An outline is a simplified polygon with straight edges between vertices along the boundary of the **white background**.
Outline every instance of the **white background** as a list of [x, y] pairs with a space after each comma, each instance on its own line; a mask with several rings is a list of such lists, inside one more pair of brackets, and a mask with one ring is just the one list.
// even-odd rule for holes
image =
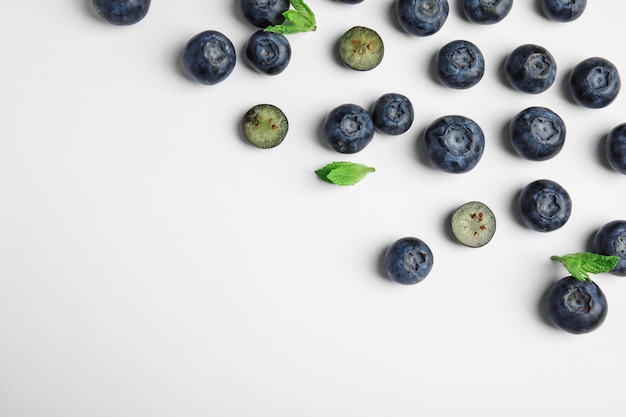
[[[320, 26], [316, 32], [291, 35], [292, 61], [285, 72], [273, 78], [256, 73], [245, 62], [242, 49], [253, 30], [238, 15], [237, 2], [200, 0], [154, 1], [146, 19], [131, 27], [114, 27], [96, 17], [89, 0], [6, 1], [2, 8], [0, 107], [0, 417], [266, 416], [270, 417], [431, 416], [622, 415], [624, 394], [626, 306], [626, 280], [606, 273], [595, 277], [610, 302], [605, 325], [589, 335], [571, 335], [551, 327], [541, 313], [540, 300], [548, 286], [567, 272], [549, 256], [587, 250], [593, 233], [606, 222], [626, 217], [625, 177], [607, 168], [601, 142], [610, 129], [626, 120], [624, 95], [604, 110], [585, 109], [572, 102], [565, 85], [569, 69], [588, 56], [604, 56], [626, 74], [623, 24], [624, 6], [612, 0], [591, 0], [582, 18], [561, 24], [544, 18], [535, 0], [517, 0], [506, 19], [492, 26], [476, 25], [463, 18], [458, 0], [450, 1], [450, 16], [441, 31], [425, 39], [407, 35], [397, 26], [392, 0], [368, 0], [353, 6], [326, 0], [309, 1]], [[319, 130], [326, 113], [347, 101], [367, 107], [387, 91], [405, 94], [413, 101], [417, 118], [408, 133], [395, 137], [378, 134], [366, 149], [355, 155], [339, 155], [324, 144]], [[429, 167], [418, 144], [424, 128], [439, 116], [462, 113], [482, 125], [488, 143], [480, 164], [468, 174], [447, 174]], [[557, 158], [542, 162], [525, 161], [513, 152], [505, 132], [513, 115], [533, 104], [556, 111], [567, 123], [567, 143]], [[180, 54], [188, 39], [207, 28], [224, 32], [238, 49], [238, 64], [229, 78], [215, 87], [195, 84], [181, 71]], [[567, 189], [573, 198], [573, 214], [564, 228], [548, 233], [530, 232], [519, 220], [514, 201], [522, 187], [539, 177], [555, 180]], [[557, 81], [547, 92], [533, 96], [512, 90], [501, 75], [505, 55], [522, 43], [538, 43], [553, 53], [558, 65]], [[432, 78], [431, 61], [439, 47], [456, 38], [476, 43], [486, 58], [486, 75], [476, 87], [462, 91], [445, 88]], [[385, 248], [397, 238], [414, 235], [429, 243], [436, 260], [428, 279], [414, 286], [402, 286], [385, 279], [378, 265]], [[452, 210], [470, 200], [481, 200], [495, 211], [499, 227], [489, 245], [475, 250], [454, 242], [445, 225]], [[387, 50], [380, 66], [369, 72], [352, 71], [337, 61], [333, 46], [342, 33], [354, 25], [370, 26], [382, 36]], [[265, 151], [244, 142], [238, 127], [245, 110], [260, 102], [280, 106], [291, 122], [288, 136], [279, 147]], [[354, 187], [340, 187], [320, 181], [313, 171], [336, 159], [373, 165], [377, 170]]]

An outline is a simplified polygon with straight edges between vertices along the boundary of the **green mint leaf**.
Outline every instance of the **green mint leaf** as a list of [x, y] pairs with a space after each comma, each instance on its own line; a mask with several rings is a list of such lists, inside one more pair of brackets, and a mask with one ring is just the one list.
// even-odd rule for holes
[[580, 252], [561, 256], [552, 256], [551, 259], [562, 263], [573, 277], [579, 280], [583, 280], [592, 281], [588, 274], [597, 274], [611, 271], [616, 266], [620, 259], [618, 256], [610, 256], [597, 254], [589, 252]]
[[303, 0], [289, 0], [293, 9], [286, 10], [283, 14], [287, 23], [278, 25], [270, 26], [263, 30], [267, 32], [273, 32], [281, 34], [290, 34], [311, 31], [316, 31], [316, 21], [315, 16], [309, 7], [305, 4]]
[[343, 161], [339, 161], [337, 162], [333, 162], [315, 171], [319, 178], [327, 182], [337, 185], [346, 186], [353, 185], [361, 181], [368, 174], [375, 171], [374, 167], [370, 167], [363, 164]]

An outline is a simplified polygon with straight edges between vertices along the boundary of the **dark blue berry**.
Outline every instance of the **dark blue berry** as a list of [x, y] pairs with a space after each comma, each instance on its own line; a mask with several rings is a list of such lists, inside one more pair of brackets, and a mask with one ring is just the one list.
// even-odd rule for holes
[[341, 3], [350, 4], [357, 4], [362, 2], [365, 0], [335, 0]]
[[540, 232], [549, 232], [561, 228], [569, 220], [572, 209], [572, 201], [568, 192], [559, 184], [554, 181], [546, 179], [541, 179], [532, 182], [525, 186], [519, 195], [518, 200], [519, 213], [526, 226], [532, 230]]
[[587, 0], [541, 0], [541, 5], [544, 12], [547, 17], [552, 20], [562, 22], [569, 22], [578, 19], [583, 13], [586, 7]]
[[387, 248], [384, 258], [384, 267], [388, 278], [395, 282], [406, 285], [410, 285], [418, 283], [422, 281], [427, 277], [431, 270], [433, 265], [433, 254], [429, 246], [423, 241], [417, 238], [411, 237], [405, 237], [396, 241]]
[[432, 122], [424, 134], [424, 140], [426, 156], [434, 167], [449, 173], [466, 173], [475, 167], [481, 158], [484, 151], [485, 143], [484, 133], [476, 122], [466, 117], [458, 115], [450, 115], [441, 117]]
[[605, 143], [605, 155], [609, 166], [619, 173], [626, 175], [626, 123], [622, 123], [611, 130], [607, 136]]
[[524, 44], [514, 49], [505, 59], [505, 75], [512, 87], [519, 91], [532, 94], [536, 94], [546, 91], [554, 82], [556, 77], [557, 67], [555, 59], [547, 49], [538, 45], [530, 44]]
[[93, 5], [99, 16], [108, 22], [115, 25], [131, 25], [136, 23], [143, 19], [149, 11], [151, 0], [92, 0]]
[[323, 129], [325, 138], [331, 147], [339, 153], [350, 154], [358, 152], [364, 149], [372, 141], [375, 131], [375, 129], [371, 115], [367, 110], [355, 104], [348, 103], [339, 106], [330, 111], [324, 121]]
[[552, 158], [560, 152], [564, 145], [566, 134], [566, 127], [562, 118], [553, 111], [547, 108], [535, 106], [527, 108], [516, 115], [512, 120], [509, 127], [509, 137], [512, 145], [519, 155], [529, 160], [536, 161], [544, 161]]
[[378, 131], [391, 135], [398, 135], [407, 131], [411, 126], [414, 120], [414, 109], [410, 100], [404, 95], [396, 93], [387, 93], [378, 98], [372, 107], [371, 114], [374, 125]]
[[440, 81], [445, 85], [452, 88], [461, 89], [465, 89], [476, 85], [483, 77], [485, 69], [485, 62], [483, 54], [478, 47], [469, 41], [461, 40], [456, 40], [448, 43], [441, 48], [436, 55], [435, 60], [435, 67], [436, 73]]
[[240, 9], [243, 17], [247, 22], [253, 26], [264, 29], [269, 26], [282, 24], [285, 20], [283, 13], [290, 8], [289, 0], [239, 0]]
[[253, 68], [259, 72], [269, 75], [276, 75], [284, 71], [290, 62], [291, 56], [291, 46], [286, 36], [277, 33], [258, 30], [251, 35], [247, 42], [245, 51], [248, 61]]
[[206, 85], [212, 85], [221, 82], [229, 76], [235, 67], [236, 61], [236, 54], [235, 49], [231, 41], [225, 35], [217, 31], [209, 30], [200, 33], [191, 38], [188, 42], [184, 50], [183, 61], [184, 66], [190, 76], [197, 81]]
[[545, 308], [548, 318], [557, 328], [573, 334], [585, 334], [597, 329], [605, 320], [608, 310], [607, 299], [598, 285], [592, 281], [582, 280], [569, 276], [557, 281], [550, 287], [545, 296]]
[[429, 36], [439, 31], [442, 27], [447, 19], [449, 12], [449, 5], [447, 0], [396, 0], [396, 15], [401, 28], [408, 33], [417, 36]]
[[619, 256], [620, 259], [615, 267], [609, 273], [620, 276], [626, 276], [626, 220], [612, 220], [605, 224], [596, 231], [592, 241], [592, 251], [597, 254], [611, 256]]
[[606, 107], [616, 99], [621, 87], [621, 82], [619, 73], [616, 67], [609, 61], [600, 57], [592, 57], [584, 60], [576, 65], [570, 74], [569, 81], [569, 86], [572, 96], [577, 103], [585, 107], [594, 109]]
[[511, 10], [513, 5], [513, 0], [463, 0], [463, 10], [466, 17], [472, 22], [482, 24], [494, 24], [499, 22], [507, 16]]

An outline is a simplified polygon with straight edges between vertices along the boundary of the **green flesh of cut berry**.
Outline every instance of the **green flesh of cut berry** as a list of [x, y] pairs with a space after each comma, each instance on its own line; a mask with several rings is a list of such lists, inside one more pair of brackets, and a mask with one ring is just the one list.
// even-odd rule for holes
[[492, 238], [496, 230], [496, 219], [491, 209], [482, 202], [474, 201], [463, 204], [453, 214], [451, 220], [452, 231], [457, 240], [464, 245], [476, 248], [486, 245]]
[[356, 70], [363, 71], [371, 70], [380, 64], [383, 58], [384, 52], [384, 45], [382, 40], [377, 32], [369, 28], [361, 26], [355, 26], [344, 33], [339, 40], [338, 47], [339, 54], [343, 62], [349, 67]]
[[249, 109], [245, 114], [242, 121], [242, 129], [245, 139], [251, 144], [259, 148], [267, 149], [278, 146], [284, 139], [288, 131], [288, 121], [284, 113], [276, 106], [269, 104], [258, 104]]

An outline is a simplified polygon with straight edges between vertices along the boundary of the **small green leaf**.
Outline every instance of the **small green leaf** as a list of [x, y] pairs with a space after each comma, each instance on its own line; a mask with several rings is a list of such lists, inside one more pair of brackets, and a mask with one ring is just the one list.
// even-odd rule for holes
[[263, 30], [267, 32], [273, 32], [283, 34], [290, 34], [311, 31], [316, 31], [316, 19], [314, 14], [310, 8], [305, 4], [303, 0], [288, 0], [293, 8], [282, 12], [287, 24], [269, 26]]
[[611, 271], [616, 266], [620, 259], [618, 256], [610, 256], [597, 254], [589, 252], [579, 252], [560, 256], [552, 256], [551, 259], [562, 263], [573, 277], [579, 280], [583, 280], [591, 281], [589, 274], [597, 274]]
[[374, 167], [370, 167], [363, 164], [343, 161], [339, 161], [337, 162], [333, 162], [315, 171], [319, 178], [327, 182], [337, 185], [346, 186], [353, 185], [364, 179], [367, 174], [375, 171]]

